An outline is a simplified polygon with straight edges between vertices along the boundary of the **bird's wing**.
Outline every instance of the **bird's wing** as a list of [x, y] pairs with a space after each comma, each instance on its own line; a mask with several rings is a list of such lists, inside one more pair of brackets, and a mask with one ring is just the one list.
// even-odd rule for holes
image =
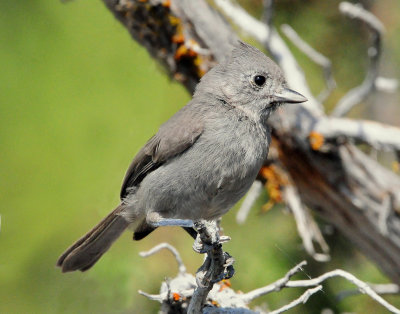
[[157, 134], [152, 137], [139, 152], [134, 159], [128, 169], [123, 182], [120, 195], [122, 200], [129, 193], [129, 189], [138, 185], [147, 174], [159, 167], [168, 160], [181, 153], [192, 146], [203, 132], [203, 120], [197, 115], [195, 110], [186, 105], [165, 123], [160, 128]]

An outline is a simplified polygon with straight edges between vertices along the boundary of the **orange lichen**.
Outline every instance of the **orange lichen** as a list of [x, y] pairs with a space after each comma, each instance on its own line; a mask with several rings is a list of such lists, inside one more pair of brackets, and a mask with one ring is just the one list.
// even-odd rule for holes
[[227, 288], [231, 287], [231, 283], [229, 279], [223, 279], [220, 283], [220, 287], [219, 292], [220, 292]]
[[188, 50], [186, 46], [184, 45], [180, 45], [182, 46], [179, 46], [175, 53], [174, 57], [177, 61], [178, 60], [182, 58], [182, 56], [186, 55], [186, 54]]
[[169, 15], [169, 21], [171, 25], [176, 26], [181, 25], [181, 20], [178, 18], [172, 15]]
[[192, 57], [192, 58], [197, 56], [197, 53], [193, 50], [189, 48], [184, 44], [181, 44], [176, 51], [174, 56], [175, 60], [178, 60], [182, 58], [183, 57]]
[[182, 44], [180, 43], [184, 43], [184, 38], [183, 34], [175, 34], [174, 36], [173, 34], [172, 41], [172, 42]]
[[162, 4], [164, 7], [168, 7], [168, 9], [171, 5], [171, 0], [164, 0]]
[[309, 141], [312, 149], [314, 150], [318, 150], [322, 147], [324, 143], [324, 139], [323, 135], [317, 132], [313, 131], [309, 133]]
[[178, 293], [173, 293], [172, 295], [173, 301], [179, 301], [181, 299], [181, 295]]
[[282, 192], [282, 186], [288, 185], [288, 179], [278, 167], [274, 165], [268, 165], [270, 166], [265, 166], [260, 169], [259, 175], [265, 179], [266, 179], [265, 187], [269, 195], [269, 201], [263, 205], [262, 210], [267, 211], [271, 209], [276, 203], [280, 203], [283, 201]]

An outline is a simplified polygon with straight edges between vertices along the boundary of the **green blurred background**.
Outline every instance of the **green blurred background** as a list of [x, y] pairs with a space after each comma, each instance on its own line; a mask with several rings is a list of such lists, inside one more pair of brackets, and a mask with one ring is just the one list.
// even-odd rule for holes
[[[191, 251], [192, 241], [182, 230], [174, 228], [159, 229], [143, 241], [133, 242], [128, 231], [89, 272], [62, 274], [55, 266], [56, 259], [64, 249], [94, 225], [118, 203], [119, 188], [126, 169], [134, 155], [163, 122], [191, 98], [181, 85], [169, 80], [143, 48], [135, 43], [99, 0], [79, 0], [63, 3], [56, 1], [32, 0], [2, 1], [0, 5], [0, 208], [1, 219], [0, 248], [0, 313], [155, 313], [160, 305], [137, 294], [138, 288], [150, 293], [157, 293], [162, 280], [177, 273], [176, 262], [167, 251], [143, 260], [137, 254], [165, 240], [178, 248], [190, 272], [195, 272], [203, 257]], [[339, 267], [356, 274], [361, 279], [374, 282], [388, 282], [384, 275], [333, 230], [327, 237], [332, 249], [333, 260], [327, 264], [313, 263], [304, 252], [292, 217], [278, 206], [262, 216], [258, 209], [269, 199], [266, 194], [261, 197], [244, 226], [238, 226], [234, 219], [236, 208], [223, 218], [224, 231], [233, 238], [225, 247], [236, 259], [236, 274], [232, 281], [233, 289], [247, 291], [265, 285], [284, 275], [287, 270], [306, 257], [311, 263], [299, 278], [306, 278]], [[361, 81], [365, 72], [367, 33], [363, 27], [339, 16], [336, 1], [278, 1], [276, 23], [290, 23], [306, 40], [333, 60], [335, 76], [340, 85], [326, 104], [330, 108], [344, 92]], [[352, 287], [347, 283], [336, 278], [327, 284], [324, 292], [312, 297], [307, 305], [298, 308], [292, 313], [319, 313], [324, 308], [332, 308], [335, 312], [348, 311], [372, 313], [383, 312], [382, 308], [364, 296], [350, 297], [337, 304], [334, 293]], [[387, 75], [399, 77], [400, 25], [399, 21], [400, 1], [369, 2], [387, 27], [384, 69]], [[399, 125], [398, 94], [390, 95], [377, 94], [351, 114], [368, 117], [378, 112], [380, 120]], [[299, 295], [303, 290], [292, 289], [261, 298], [255, 304], [268, 303], [271, 310], [284, 305]], [[322, 87], [320, 69], [294, 49], [295, 54], [306, 70], [312, 89], [317, 93]], [[260, 17], [261, 1], [241, 1], [254, 14]], [[383, 98], [386, 105], [384, 112], [375, 109]], [[389, 301], [400, 307], [399, 297], [388, 297]]]

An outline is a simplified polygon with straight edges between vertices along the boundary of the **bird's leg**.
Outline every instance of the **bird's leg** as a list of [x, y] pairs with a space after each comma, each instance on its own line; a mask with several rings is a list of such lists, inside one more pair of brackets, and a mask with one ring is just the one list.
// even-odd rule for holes
[[187, 219], [176, 219], [166, 218], [162, 217], [159, 213], [155, 212], [152, 212], [147, 215], [146, 219], [147, 223], [154, 227], [171, 226], [178, 226], [186, 228], [193, 228], [194, 224], [195, 223], [191, 220]]
[[196, 240], [198, 234], [196, 230], [192, 227], [188, 228], [189, 227], [183, 227], [184, 230], [195, 240]]

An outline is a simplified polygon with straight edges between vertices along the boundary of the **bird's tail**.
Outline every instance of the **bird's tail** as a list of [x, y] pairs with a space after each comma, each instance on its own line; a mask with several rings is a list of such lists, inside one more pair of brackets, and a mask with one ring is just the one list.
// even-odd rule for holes
[[115, 209], [97, 225], [90, 231], [71, 246], [60, 256], [57, 262], [57, 266], [62, 268], [62, 272], [76, 271], [75, 270], [85, 271], [92, 267], [97, 261], [110, 247], [115, 240], [120, 236], [130, 223], [120, 214], [125, 207], [121, 204]]

